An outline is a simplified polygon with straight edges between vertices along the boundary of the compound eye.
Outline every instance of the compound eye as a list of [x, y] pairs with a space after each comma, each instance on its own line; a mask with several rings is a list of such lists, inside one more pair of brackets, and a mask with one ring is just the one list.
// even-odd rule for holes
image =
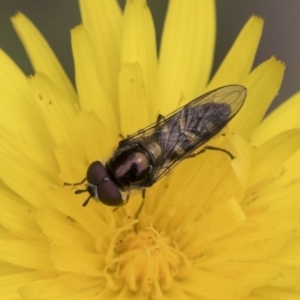
[[107, 173], [107, 171], [100, 161], [94, 161], [89, 167], [87, 171], [87, 176], [86, 176], [88, 184], [88, 188], [91, 196], [99, 200], [104, 204], [110, 206], [118, 206], [123, 204], [124, 202], [121, 194], [114, 182], [112, 182]]

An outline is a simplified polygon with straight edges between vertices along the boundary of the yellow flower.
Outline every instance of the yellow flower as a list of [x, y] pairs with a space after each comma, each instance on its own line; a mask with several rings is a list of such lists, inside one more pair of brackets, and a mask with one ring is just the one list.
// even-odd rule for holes
[[[300, 186], [299, 182], [300, 148], [299, 118], [300, 94], [296, 95], [262, 121], [267, 108], [278, 92], [284, 72], [284, 65], [273, 57], [252, 70], [252, 65], [261, 34], [263, 21], [254, 15], [246, 24], [214, 77], [208, 82], [212, 65], [215, 36], [215, 15], [214, 1], [170, 1], [158, 59], [156, 53], [155, 34], [150, 12], [145, 0], [128, 0], [123, 14], [115, 1], [80, 0], [83, 24], [72, 30], [71, 38], [76, 72], [76, 91], [70, 82], [49, 46], [31, 22], [20, 13], [11, 20], [29, 56], [35, 71], [34, 76], [27, 78], [4, 52], [0, 52], [1, 79], [0, 156], [1, 233], [0, 248], [0, 294], [3, 299], [241, 299], [300, 299], [300, 240], [299, 235], [300, 213]], [[121, 137], [134, 132], [155, 121], [159, 113], [166, 114], [207, 91], [228, 84], [241, 84], [247, 87], [248, 95], [244, 107], [221, 134], [209, 143], [228, 150], [237, 158], [231, 160], [223, 153], [211, 151], [183, 162], [146, 192], [145, 206], [136, 220], [135, 215], [142, 198], [139, 191], [131, 194], [128, 204], [116, 210], [92, 200], [86, 208], [81, 206], [87, 195], [74, 195], [72, 188], [64, 186], [62, 182], [78, 182], [84, 177], [89, 163], [109, 158]]]

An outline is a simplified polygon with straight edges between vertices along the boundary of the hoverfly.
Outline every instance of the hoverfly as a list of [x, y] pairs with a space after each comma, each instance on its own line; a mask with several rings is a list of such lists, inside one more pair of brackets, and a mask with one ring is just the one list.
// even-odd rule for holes
[[85, 190], [75, 190], [76, 195], [87, 191], [90, 195], [82, 205], [86, 206], [91, 198], [98, 200], [109, 206], [119, 206], [125, 204], [128, 198], [124, 201], [121, 192], [128, 192], [133, 189], [144, 189], [151, 186], [168, 173], [179, 163], [186, 158], [193, 157], [208, 149], [223, 151], [233, 158], [232, 154], [224, 149], [208, 146], [204, 147], [198, 152], [193, 152], [213, 137], [235, 116], [242, 106], [246, 97], [246, 88], [240, 85], [228, 85], [209, 92], [201, 96], [166, 116], [159, 115], [156, 122], [120, 141], [112, 156], [104, 165], [99, 161], [92, 162], [87, 170], [86, 177], [83, 181], [71, 185], [79, 185], [87, 182]]

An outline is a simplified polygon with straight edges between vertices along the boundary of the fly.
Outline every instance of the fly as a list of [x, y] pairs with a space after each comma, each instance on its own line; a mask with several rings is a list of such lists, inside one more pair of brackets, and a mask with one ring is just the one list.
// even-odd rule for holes
[[200, 154], [209, 149], [222, 151], [234, 158], [229, 151], [217, 147], [205, 146], [198, 152], [194, 151], [215, 136], [240, 110], [246, 98], [246, 88], [240, 85], [228, 85], [209, 92], [199, 97], [165, 117], [160, 115], [156, 122], [120, 141], [111, 158], [104, 165], [99, 161], [93, 161], [87, 169], [86, 178], [80, 182], [71, 185], [78, 185], [87, 182], [86, 189], [75, 191], [76, 195], [87, 191], [90, 195], [82, 205], [86, 206], [91, 198], [98, 200], [109, 206], [119, 206], [125, 204], [129, 198], [123, 199], [121, 192], [128, 192], [133, 189], [141, 189], [145, 192], [145, 188], [150, 187], [169, 172], [179, 163], [183, 160]]

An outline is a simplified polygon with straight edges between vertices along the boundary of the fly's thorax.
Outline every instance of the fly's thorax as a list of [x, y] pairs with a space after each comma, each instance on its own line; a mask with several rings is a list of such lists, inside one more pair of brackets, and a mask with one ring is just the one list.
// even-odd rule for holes
[[114, 154], [112, 158], [107, 162], [106, 166], [108, 171], [122, 190], [127, 190], [133, 187], [139, 186], [139, 184], [143, 182], [151, 173], [152, 169], [152, 164], [151, 159], [145, 149], [138, 144], [121, 144], [117, 149]]
[[146, 151], [147, 153], [150, 157], [152, 161], [152, 163], [155, 163], [160, 156], [161, 156], [162, 152], [161, 146], [157, 143], [152, 141], [150, 142], [146, 142], [144, 141], [140, 143], [141, 147], [143, 147]]

